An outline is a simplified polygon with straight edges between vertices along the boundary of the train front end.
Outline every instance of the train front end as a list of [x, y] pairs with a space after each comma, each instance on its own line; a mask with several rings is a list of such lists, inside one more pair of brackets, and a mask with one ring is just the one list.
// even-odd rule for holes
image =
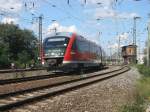
[[44, 53], [45, 66], [47, 67], [47, 70], [56, 70], [54, 71], [58, 70], [56, 71], [60, 70], [59, 71], [64, 69], [64, 67], [63, 62], [66, 51], [67, 48], [72, 34], [62, 34], [64, 35], [57, 33], [59, 34], [53, 35], [55, 36], [48, 37], [45, 39], [43, 43]]

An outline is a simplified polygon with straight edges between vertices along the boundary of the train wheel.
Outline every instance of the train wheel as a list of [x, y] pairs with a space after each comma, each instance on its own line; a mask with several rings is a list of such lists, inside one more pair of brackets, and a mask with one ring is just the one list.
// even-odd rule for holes
[[80, 75], [84, 74], [83, 64], [79, 64], [78, 66], [77, 73]]
[[79, 75], [85, 74], [84, 73], [84, 69], [80, 69], [79, 71]]

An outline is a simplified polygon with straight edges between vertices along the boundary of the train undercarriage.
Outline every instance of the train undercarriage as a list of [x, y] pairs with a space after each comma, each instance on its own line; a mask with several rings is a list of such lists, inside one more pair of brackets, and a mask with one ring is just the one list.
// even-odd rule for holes
[[65, 62], [64, 63], [63, 58], [51, 58], [49, 59], [45, 59], [46, 61], [45, 67], [47, 68], [47, 71], [51, 71], [55, 73], [62, 72], [64, 73], [75, 72], [80, 74], [85, 71], [90, 70], [100, 70], [104, 68], [104, 65], [101, 63], [96, 63], [88, 62], [90, 63], [86, 62], [86, 63], [78, 61], [74, 62], [76, 61]]

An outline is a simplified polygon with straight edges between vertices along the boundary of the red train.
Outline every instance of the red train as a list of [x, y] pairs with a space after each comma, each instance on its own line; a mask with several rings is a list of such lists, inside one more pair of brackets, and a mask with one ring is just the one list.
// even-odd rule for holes
[[75, 70], [82, 71], [83, 69], [96, 68], [102, 68], [104, 65], [103, 61], [105, 56], [103, 51], [102, 48], [93, 42], [90, 41], [81, 36], [74, 33], [56, 33], [56, 35], [49, 37], [46, 38], [43, 43], [44, 53], [44, 57], [45, 63], [49, 70], [54, 69], [65, 72], [73, 71]]

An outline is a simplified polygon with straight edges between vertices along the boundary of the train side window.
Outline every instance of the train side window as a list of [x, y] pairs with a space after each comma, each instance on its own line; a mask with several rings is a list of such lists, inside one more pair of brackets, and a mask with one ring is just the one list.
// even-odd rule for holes
[[89, 48], [88, 47], [88, 42], [85, 40], [81, 41], [82, 46], [81, 44], [82, 48], [81, 46], [83, 52], [88, 52]]
[[84, 48], [85, 50], [84, 45], [84, 41], [80, 40], [79, 43], [79, 51], [84, 52]]
[[88, 52], [89, 48], [89, 45], [87, 41], [86, 40], [82, 40], [81, 38], [81, 40], [77, 39], [76, 42], [76, 48], [77, 48], [79, 52]]
[[76, 46], [77, 48], [76, 44], [76, 40], [75, 40], [72, 46], [72, 50], [76, 50]]
[[81, 52], [81, 43], [79, 39], [77, 39], [76, 42], [76, 46], [77, 50]]

